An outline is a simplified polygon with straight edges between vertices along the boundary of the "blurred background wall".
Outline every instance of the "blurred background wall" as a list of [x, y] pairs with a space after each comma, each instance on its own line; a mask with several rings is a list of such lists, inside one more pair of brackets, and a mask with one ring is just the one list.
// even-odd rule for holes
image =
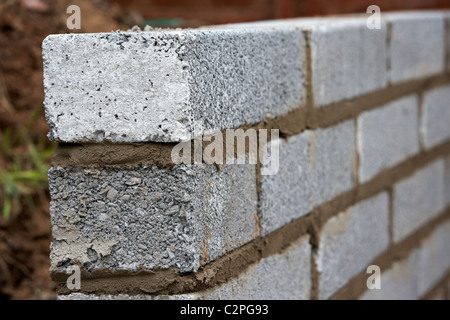
[[217, 24], [298, 17], [321, 15], [356, 13], [365, 13], [368, 6], [376, 4], [384, 11], [415, 9], [448, 8], [450, 4], [448, 0], [381, 0], [377, 1], [371, 0], [256, 0], [192, 0], [188, 1], [182, 0], [108, 0], [120, 5], [124, 9], [139, 12], [151, 25], [168, 26], [195, 26], [209, 24]]

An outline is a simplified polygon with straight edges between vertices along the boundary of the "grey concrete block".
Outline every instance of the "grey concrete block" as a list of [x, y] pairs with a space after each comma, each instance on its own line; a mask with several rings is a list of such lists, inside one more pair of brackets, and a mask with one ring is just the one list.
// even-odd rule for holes
[[215, 165], [179, 165], [170, 170], [153, 167], [64, 168], [54, 167], [49, 170], [51, 201], [51, 215], [53, 242], [51, 246], [51, 269], [63, 273], [69, 265], [78, 264], [88, 271], [101, 270], [125, 270], [177, 268], [182, 272], [192, 271], [226, 253], [252, 240], [258, 233], [255, 165], [222, 165], [222, 171], [217, 171]]
[[441, 212], [444, 208], [444, 162], [442, 158], [423, 168], [417, 171], [411, 176], [397, 183], [394, 188], [394, 198], [393, 237], [396, 242], [401, 240]]
[[355, 137], [354, 122], [350, 120], [328, 128], [314, 131], [306, 131], [301, 134], [289, 137], [287, 141], [283, 140], [277, 140], [273, 143], [279, 144], [279, 170], [277, 174], [261, 176], [261, 195], [260, 204], [261, 232], [263, 236], [309, 213], [316, 206], [320, 205], [353, 187], [353, 167], [355, 159]]
[[354, 120], [348, 120], [334, 126], [323, 129], [317, 129], [314, 133], [315, 150], [311, 152], [311, 156], [313, 167], [314, 178], [312, 180], [314, 183], [313, 202], [314, 206], [322, 204], [332, 199], [338, 195], [353, 188], [354, 182], [355, 151], [356, 139]]
[[320, 273], [319, 280], [319, 299], [328, 299], [349, 281], [350, 279], [366, 269], [370, 263], [389, 246], [389, 206], [387, 193], [384, 192], [376, 196], [353, 206], [341, 213], [329, 219], [323, 227], [320, 233], [320, 241], [319, 248], [315, 256], [315, 262]]
[[311, 271], [310, 267], [311, 249], [308, 236], [304, 236], [292, 244], [281, 253], [274, 254], [263, 259], [250, 267], [236, 278], [231, 280], [224, 284], [204, 291], [188, 295], [195, 299], [226, 299], [251, 300], [255, 299], [260, 300], [305, 300], [310, 298], [311, 282]]
[[434, 231], [432, 235], [423, 242], [418, 250], [419, 258], [419, 263], [417, 275], [418, 277], [418, 292], [419, 296], [423, 296], [425, 294], [443, 278], [450, 270], [450, 222], [447, 222], [441, 225]]
[[313, 85], [314, 101], [316, 106], [324, 106], [336, 102], [353, 98], [386, 87], [388, 76], [386, 68], [387, 51], [386, 47], [387, 27], [383, 20], [381, 29], [368, 29], [366, 23], [367, 17], [354, 18], [331, 19], [325, 23], [319, 23], [311, 26], [311, 54], [313, 78]]
[[259, 122], [264, 118], [279, 116], [302, 105], [304, 101], [304, 39], [300, 30], [291, 28], [280, 30], [267, 29], [257, 30], [195, 30], [84, 34], [50, 35], [43, 42], [45, 104], [47, 121], [51, 128], [49, 136], [53, 141], [74, 142], [100, 141], [123, 142], [176, 142], [193, 138], [194, 123], [200, 123], [204, 130], [217, 130]]
[[310, 144], [315, 142], [310, 140], [313, 135], [309, 130], [301, 134], [289, 137], [287, 141], [281, 139], [273, 141], [269, 145], [269, 151], [273, 144], [278, 144], [279, 152], [279, 169], [277, 174], [273, 175], [262, 175], [260, 182], [261, 186], [260, 201], [260, 213], [261, 235], [264, 236], [271, 232], [308, 213], [313, 209], [313, 204], [312, 199], [315, 183], [311, 180], [315, 177], [312, 172], [312, 165], [310, 161], [310, 156], [315, 147]]
[[362, 183], [367, 182], [382, 170], [394, 166], [419, 151], [418, 106], [418, 98], [413, 95], [389, 103], [381, 107], [362, 113], [358, 118], [358, 149], [360, 157], [359, 178]]
[[145, 295], [130, 296], [128, 295], [89, 295], [77, 293], [73, 293], [65, 296], [57, 296], [61, 300], [125, 300], [129, 299], [136, 300], [306, 300], [310, 298], [311, 282], [311, 273], [310, 266], [311, 249], [308, 236], [304, 236], [292, 244], [282, 252], [269, 256], [250, 266], [236, 278], [231, 279], [226, 283], [198, 292], [174, 295], [161, 295], [157, 296]]
[[259, 29], [266, 28], [279, 29], [295, 27], [310, 32], [313, 87], [315, 105], [318, 107], [353, 98], [386, 87], [388, 78], [388, 73], [386, 68], [387, 54], [387, 26], [385, 21], [381, 20], [381, 29], [368, 29], [366, 23], [368, 16], [364, 15], [354, 15], [293, 19], [289, 19], [230, 24], [207, 27], [217, 29]]
[[427, 91], [424, 95], [421, 123], [421, 132], [424, 145], [427, 148], [431, 148], [447, 141], [450, 140], [450, 105], [449, 107], [450, 99], [450, 86], [444, 86]]
[[412, 80], [440, 73], [445, 71], [444, 23], [444, 11], [436, 11], [422, 12], [413, 12], [383, 13], [383, 17], [391, 24], [390, 47], [390, 74], [389, 78], [392, 83], [398, 83], [403, 81]]

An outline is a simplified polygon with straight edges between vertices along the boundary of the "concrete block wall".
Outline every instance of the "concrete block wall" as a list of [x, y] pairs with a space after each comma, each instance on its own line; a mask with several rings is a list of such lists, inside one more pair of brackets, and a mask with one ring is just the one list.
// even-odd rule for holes
[[384, 274], [381, 279], [381, 290], [367, 290], [361, 297], [361, 299], [380, 299], [387, 300], [410, 299], [418, 299], [425, 296], [431, 287], [440, 281], [448, 272], [450, 261], [448, 251], [450, 239], [450, 224], [448, 221], [436, 228], [432, 234], [422, 240], [421, 244], [416, 248], [406, 257], [395, 262]]
[[[51, 140], [60, 142], [49, 172], [53, 242], [51, 246], [51, 275], [58, 284], [59, 299], [390, 299], [449, 298], [450, 274], [450, 112], [450, 74], [448, 70], [449, 13], [445, 11], [382, 13], [381, 29], [368, 29], [365, 15], [282, 20], [206, 27], [197, 29], [57, 35], [50, 35], [43, 41], [45, 105]], [[253, 133], [258, 140], [257, 157], [252, 157], [251, 146], [243, 147], [245, 164], [237, 164], [239, 148], [226, 151], [229, 163], [218, 152], [231, 128]], [[367, 289], [368, 267], [376, 264], [381, 270], [381, 289]], [[172, 153], [181, 143], [194, 153], [190, 163], [175, 163]], [[81, 269], [81, 289], [69, 289], [66, 281], [74, 265]], [[264, 170], [274, 163], [263, 160], [275, 155], [277, 170], [266, 175]], [[196, 158], [215, 145], [213, 160]], [[251, 133], [244, 142], [251, 144]]]

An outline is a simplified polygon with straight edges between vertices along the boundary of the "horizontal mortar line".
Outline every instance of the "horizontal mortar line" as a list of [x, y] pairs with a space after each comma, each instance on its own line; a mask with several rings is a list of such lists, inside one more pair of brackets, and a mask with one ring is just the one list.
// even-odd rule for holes
[[[81, 284], [81, 288], [78, 292], [89, 294], [127, 294], [131, 295], [144, 294], [158, 295], [161, 294], [180, 294], [201, 291], [224, 282], [233, 277], [237, 276], [249, 266], [261, 259], [260, 252], [262, 244], [262, 240], [258, 238], [202, 267], [198, 271], [184, 274], [180, 274], [177, 269], [171, 269], [147, 271], [142, 271], [135, 273], [131, 273], [123, 271], [110, 271], [96, 272], [88, 275], [82, 270]], [[58, 294], [68, 294], [74, 292], [68, 289], [65, 283], [68, 275], [62, 274], [51, 274], [53, 280], [60, 283], [57, 290]]]
[[[349, 207], [375, 195], [392, 186], [397, 182], [406, 177], [440, 157], [450, 154], [450, 141], [430, 150], [422, 152], [392, 168], [384, 170], [371, 180], [364, 184], [356, 187], [315, 208], [307, 215], [294, 220], [264, 237], [259, 237], [200, 268], [197, 273], [179, 274], [174, 269], [150, 271], [137, 273], [123, 272], [102, 272], [83, 275], [84, 286], [88, 285], [87, 293], [100, 292], [111, 295], [111, 288], [117, 287], [114, 282], [108, 285], [108, 281], [103, 280], [107, 277], [129, 284], [126, 291], [130, 294], [176, 294], [200, 291], [217, 285], [239, 275], [251, 265], [268, 256], [281, 252], [302, 236], [309, 234], [311, 245], [317, 249], [318, 245], [317, 234], [326, 221]], [[60, 282], [60, 290], [61, 294], [71, 293], [64, 285], [68, 275], [55, 273], [51, 275], [55, 281]], [[150, 281], [142, 290], [132, 285], [132, 278], [139, 276], [135, 280], [143, 278], [146, 280], [136, 281], [140, 286], [142, 282]], [[89, 290], [89, 280], [93, 284]]]
[[411, 80], [396, 84], [390, 84], [385, 88], [377, 90], [355, 98], [334, 103], [321, 107], [315, 107], [308, 119], [308, 128], [325, 128], [346, 120], [356, 117], [363, 112], [378, 108], [379, 107], [408, 95], [416, 95], [425, 91], [450, 84], [450, 74], [446, 72], [444, 73], [420, 79]]
[[[433, 299], [434, 296], [439, 293], [439, 291], [443, 290], [447, 295], [449, 294], [447, 291], [450, 284], [450, 267], [449, 267], [443, 276], [424, 294], [419, 298], [422, 300], [428, 300]], [[448, 296], [447, 296], [443, 298], [447, 300], [448, 300], [450, 297]]]
[[[319, 128], [327, 128], [347, 120], [353, 119], [363, 112], [371, 110], [408, 95], [420, 93], [433, 88], [450, 84], [450, 74], [446, 73], [426, 78], [392, 85], [386, 88], [369, 93], [363, 96], [322, 107], [312, 107], [302, 106], [282, 116], [263, 120], [256, 124], [250, 124], [218, 131], [224, 135], [226, 130], [249, 129], [280, 129], [280, 138], [285, 138], [302, 133], [303, 131]], [[162, 143], [154, 142], [132, 143], [60, 143], [52, 160], [52, 165], [60, 167], [85, 166], [127, 166], [150, 165], [166, 168], [171, 168], [174, 164], [171, 159], [171, 151], [178, 143]], [[207, 146], [205, 141], [203, 148]]]
[[[351, 206], [370, 198], [384, 191], [389, 191], [389, 188], [394, 187], [396, 183], [410, 176], [419, 170], [436, 160], [444, 157], [450, 154], [450, 141], [425, 151], [423, 151], [396, 165], [390, 168], [384, 169], [369, 181], [363, 184], [358, 184], [355, 187], [316, 207], [308, 214], [297, 219], [282, 227], [287, 227], [291, 224], [311, 216], [314, 221], [314, 227], [318, 230], [332, 217], [344, 211]], [[317, 239], [313, 239], [315, 242]]]
[[[421, 245], [422, 241], [426, 240], [440, 225], [450, 220], [450, 206], [449, 206], [439, 214], [420, 227], [408, 236], [399, 242], [391, 244], [388, 249], [378, 256], [371, 262], [367, 265], [379, 265], [382, 275], [384, 270], [388, 270], [392, 267], [394, 262], [400, 261], [406, 258], [416, 249]], [[340, 300], [357, 299], [367, 290], [366, 281], [369, 276], [364, 269], [361, 273], [355, 276], [343, 287], [336, 292], [330, 299], [335, 300]]]
[[151, 142], [145, 143], [135, 143], [131, 144], [125, 143], [94, 143], [78, 144], [59, 143], [51, 161], [53, 166], [62, 167], [135, 167], [141, 165], [153, 165], [164, 168], [169, 168], [173, 166], [171, 159], [171, 151], [176, 144], [162, 144]]
[[436, 160], [444, 157], [450, 154], [450, 140], [439, 145], [424, 151], [422, 151], [416, 154], [396, 165], [382, 170], [370, 180], [362, 185], [360, 184], [355, 188], [357, 202], [361, 201], [375, 195], [379, 192], [384, 190], [389, 191], [388, 189], [401, 180], [407, 178], [422, 168]]

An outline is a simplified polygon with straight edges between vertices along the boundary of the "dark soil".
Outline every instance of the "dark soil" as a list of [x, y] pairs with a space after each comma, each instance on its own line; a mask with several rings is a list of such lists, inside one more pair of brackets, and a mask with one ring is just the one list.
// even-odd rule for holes
[[[118, 7], [100, 1], [76, 0], [3, 0], [0, 3], [0, 145], [5, 138], [7, 130], [11, 131], [13, 138], [29, 120], [33, 111], [41, 106], [44, 99], [41, 42], [49, 34], [70, 32], [66, 26], [66, 20], [69, 16], [65, 10], [71, 3], [81, 7], [81, 32], [106, 32], [119, 29], [126, 29], [140, 21], [138, 16], [122, 13]], [[54, 299], [56, 287], [49, 276], [49, 247], [52, 240], [49, 213], [49, 196], [47, 190], [37, 189], [29, 191], [35, 205], [31, 207], [21, 199], [12, 202], [10, 218], [4, 219], [0, 211], [0, 299]], [[45, 121], [43, 108], [40, 107], [38, 116], [29, 129], [29, 139], [34, 143], [40, 137], [45, 137], [49, 129]], [[8, 171], [12, 165], [13, 159], [4, 153], [0, 153], [0, 169]], [[16, 152], [27, 152], [26, 146], [15, 145]], [[0, 209], [3, 208], [3, 190], [0, 189]]]

